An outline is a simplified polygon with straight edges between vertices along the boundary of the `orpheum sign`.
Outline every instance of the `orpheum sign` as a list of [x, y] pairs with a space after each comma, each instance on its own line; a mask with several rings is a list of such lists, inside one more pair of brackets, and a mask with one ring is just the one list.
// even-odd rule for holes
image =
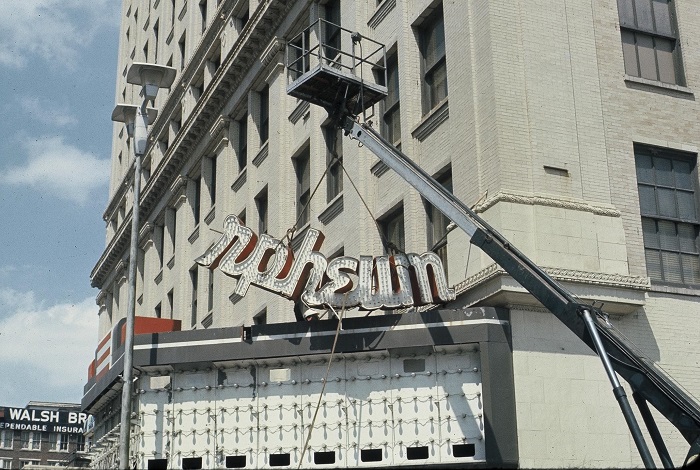
[[79, 412], [52, 410], [46, 410], [31, 408], [0, 407], [0, 429], [42, 432], [69, 433], [84, 433], [89, 414]]
[[224, 220], [224, 231], [222, 237], [200, 257], [195, 261], [211, 270], [218, 268], [224, 273], [238, 279], [235, 294], [243, 297], [251, 284], [294, 300], [300, 299], [309, 307], [358, 307], [365, 310], [402, 308], [417, 305], [446, 302], [455, 299], [454, 289], [448, 288], [441, 259], [432, 251], [421, 254], [410, 253], [376, 257], [360, 256], [359, 260], [346, 255], [330, 260], [318, 252], [325, 238], [320, 231], [310, 228], [306, 233], [298, 250], [294, 252], [280, 241], [266, 234], [258, 236], [237, 217], [231, 214]]

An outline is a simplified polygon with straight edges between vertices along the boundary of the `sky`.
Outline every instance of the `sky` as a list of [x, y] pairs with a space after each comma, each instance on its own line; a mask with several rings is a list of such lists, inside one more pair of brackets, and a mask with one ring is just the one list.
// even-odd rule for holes
[[105, 224], [101, 216], [107, 206], [112, 128], [111, 113], [115, 103], [115, 85], [121, 0], [1, 0], [0, 8], [0, 406], [25, 407], [29, 401], [80, 402], [90, 363], [97, 343], [97, 289], [90, 287], [90, 274], [105, 246]]

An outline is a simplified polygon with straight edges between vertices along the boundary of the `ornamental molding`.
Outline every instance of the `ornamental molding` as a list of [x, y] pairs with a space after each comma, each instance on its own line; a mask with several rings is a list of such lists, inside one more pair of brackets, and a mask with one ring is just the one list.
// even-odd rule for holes
[[482, 213], [500, 202], [504, 202], [518, 204], [546, 206], [591, 213], [609, 217], [621, 217], [620, 211], [614, 208], [610, 207], [594, 205], [581, 201], [570, 200], [544, 196], [535, 196], [504, 192], [498, 192], [496, 195], [476, 205], [473, 210], [477, 213]]
[[284, 46], [284, 42], [279, 37], [274, 36], [260, 56], [260, 60], [263, 66], [264, 67], [270, 64], [276, 56], [278, 52], [282, 51]]
[[386, 0], [380, 3], [375, 12], [368, 22], [367, 24], [371, 29], [376, 29], [386, 17], [396, 6], [396, 0]]
[[[636, 290], [647, 291], [651, 289], [650, 279], [646, 277], [632, 276], [627, 275], [593, 272], [562, 268], [542, 267], [541, 269], [558, 281], [564, 281], [583, 284]], [[455, 285], [455, 291], [458, 296], [478, 286], [499, 276], [508, 275], [504, 269], [494, 263], [484, 269], [465, 279]]]

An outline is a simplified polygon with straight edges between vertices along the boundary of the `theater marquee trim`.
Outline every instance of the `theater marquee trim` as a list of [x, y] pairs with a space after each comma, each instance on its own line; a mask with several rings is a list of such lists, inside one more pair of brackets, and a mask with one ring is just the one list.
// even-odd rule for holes
[[448, 302], [455, 299], [455, 290], [448, 287], [441, 260], [434, 252], [427, 252], [422, 254], [410, 253], [376, 257], [362, 256], [358, 259], [344, 256], [329, 260], [318, 251], [323, 243], [324, 235], [314, 228], [307, 231], [298, 250], [294, 252], [279, 240], [265, 234], [258, 236], [235, 215], [229, 215], [224, 222], [224, 231], [220, 239], [195, 261], [213, 271], [217, 267], [224, 273], [239, 280], [234, 293], [243, 297], [251, 284], [293, 300], [300, 299], [310, 307], [359, 307], [364, 310], [405, 308], [409, 306]]

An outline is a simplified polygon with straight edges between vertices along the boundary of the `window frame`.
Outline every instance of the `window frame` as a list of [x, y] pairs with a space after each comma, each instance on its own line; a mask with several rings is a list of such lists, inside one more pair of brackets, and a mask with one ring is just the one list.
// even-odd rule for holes
[[298, 228], [310, 223], [310, 195], [311, 191], [310, 184], [310, 148], [307, 144], [304, 149], [294, 159], [294, 166], [296, 181], [296, 217]]
[[[441, 259], [446, 276], [447, 276], [448, 266], [447, 228], [451, 221], [440, 211], [426, 200], [424, 201], [426, 212], [427, 238], [427, 246], [428, 250], [435, 252]], [[435, 176], [436, 181], [451, 193], [453, 192], [453, 182], [451, 165]]]
[[[387, 95], [382, 101], [380, 105], [381, 124], [379, 133], [396, 147], [400, 149], [401, 143], [400, 82], [398, 64], [398, 50], [387, 54], [386, 65], [386, 83], [382, 83], [387, 87]], [[381, 82], [384, 82], [384, 74], [380, 72]], [[391, 123], [387, 122], [391, 119]]]
[[326, 190], [327, 202], [330, 202], [343, 192], [343, 144], [342, 146], [343, 131], [341, 128], [333, 126], [325, 126], [323, 129], [326, 148], [326, 165], [327, 169], [326, 180]]
[[[698, 168], [697, 155], [673, 150], [643, 145], [635, 145], [634, 150], [641, 224], [647, 276], [651, 279], [652, 284], [700, 287], [700, 190], [698, 182]], [[666, 181], [659, 182], [659, 165], [664, 161], [670, 162], [670, 174], [674, 180], [672, 184]], [[678, 271], [674, 273], [666, 270], [674, 253], [678, 261]], [[686, 174], [676, 168], [688, 167], [687, 180], [684, 187], [678, 185], [681, 175]], [[682, 199], [686, 205], [692, 204], [693, 214], [680, 214], [685, 208], [678, 204]], [[673, 215], [667, 214], [670, 191], [672, 194], [673, 209], [677, 212]], [[655, 266], [649, 264], [656, 252], [656, 265], [657, 273], [651, 268]], [[654, 207], [651, 212], [649, 194], [653, 195]], [[642, 166], [644, 158], [651, 162], [651, 166]], [[663, 199], [658, 198], [662, 191], [668, 196]], [[674, 235], [669, 232], [670, 228], [674, 228]], [[647, 228], [654, 228], [653, 235]], [[690, 236], [683, 237], [683, 230]], [[687, 260], [688, 265], [684, 265], [683, 260]], [[693, 276], [693, 263], [696, 267]], [[670, 243], [678, 246], [671, 247]]]
[[[385, 254], [390, 255], [401, 253], [405, 253], [406, 245], [406, 228], [403, 202], [396, 207], [389, 211], [379, 219], [379, 224], [382, 230], [383, 242]], [[400, 233], [397, 240], [392, 233]], [[396, 248], [391, 248], [392, 243]], [[399, 231], [395, 232], [394, 227]]]
[[[440, 103], [449, 96], [446, 59], [446, 38], [444, 24], [444, 17], [443, 4], [438, 3], [423, 22], [418, 26], [419, 46], [421, 66], [421, 83], [422, 91], [421, 96], [422, 100], [423, 116], [427, 115], [432, 110]], [[436, 46], [442, 45], [442, 51], [438, 48], [431, 54], [427, 49], [431, 44], [431, 39], [437, 39], [440, 32], [442, 42], [435, 41]], [[434, 77], [439, 76], [441, 70], [444, 75], [444, 80], [440, 84], [444, 83], [444, 96], [442, 96], [441, 87], [434, 83]]]
[[[673, 0], [617, 0], [624, 68], [627, 75], [673, 85], [685, 86], [685, 78], [682, 64], [681, 45], [676, 19], [675, 9]], [[653, 78], [650, 72], [650, 56], [643, 60], [639, 50], [646, 51], [652, 51], [654, 64]], [[663, 67], [660, 63], [660, 57], [666, 57], [665, 52], [670, 53], [666, 61], [671, 63]], [[645, 11], [643, 7], [645, 3], [648, 7]], [[672, 72], [674, 78], [668, 79]], [[657, 19], [663, 13], [663, 18]], [[659, 5], [666, 4], [667, 8]]]

